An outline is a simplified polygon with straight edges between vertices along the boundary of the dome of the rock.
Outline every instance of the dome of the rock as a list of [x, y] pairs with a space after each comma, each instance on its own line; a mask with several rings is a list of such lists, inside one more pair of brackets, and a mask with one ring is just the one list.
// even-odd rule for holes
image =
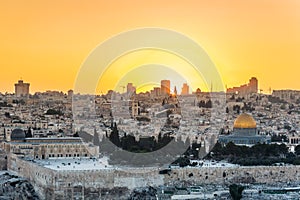
[[248, 114], [244, 113], [240, 115], [239, 115], [235, 121], [234, 124], [233, 128], [245, 129], [250, 128], [256, 128], [256, 122], [252, 116]]

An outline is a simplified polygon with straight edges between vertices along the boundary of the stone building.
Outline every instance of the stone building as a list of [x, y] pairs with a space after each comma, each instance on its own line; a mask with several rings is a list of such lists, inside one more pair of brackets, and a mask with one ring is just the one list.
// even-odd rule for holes
[[9, 140], [2, 142], [2, 147], [7, 153], [11, 153], [26, 157], [26, 158], [37, 159], [43, 159], [63, 157], [98, 157], [99, 153], [99, 147], [92, 144], [84, 143], [82, 142], [81, 138], [77, 137], [67, 137], [45, 138], [26, 138], [25, 132], [21, 129], [15, 129], [11, 132]]
[[160, 94], [164, 96], [169, 95], [170, 95], [170, 80], [161, 80], [161, 89]]
[[182, 90], [181, 95], [188, 95], [189, 93], [189, 87], [187, 83], [184, 83], [182, 87]]
[[28, 83], [24, 83], [23, 80], [19, 80], [18, 83], [15, 84], [15, 95], [18, 97], [27, 97], [29, 94], [29, 88], [30, 84]]
[[237, 145], [247, 145], [251, 146], [258, 143], [267, 143], [267, 144], [271, 142], [271, 137], [266, 135], [260, 135], [257, 133], [256, 122], [251, 115], [244, 113], [242, 113], [242, 114], [238, 116], [234, 123], [233, 129], [233, 133], [229, 135], [220, 135], [219, 138], [219, 142], [223, 144], [228, 144], [226, 143], [232, 142], [236, 144]]
[[249, 83], [242, 85], [241, 85], [238, 87], [229, 88], [227, 89], [227, 93], [237, 94], [244, 95], [255, 93], [259, 92], [258, 91], [258, 82], [257, 78], [253, 77], [249, 80]]
[[273, 90], [272, 95], [288, 102], [296, 102], [299, 98], [300, 100], [300, 91], [294, 90]]

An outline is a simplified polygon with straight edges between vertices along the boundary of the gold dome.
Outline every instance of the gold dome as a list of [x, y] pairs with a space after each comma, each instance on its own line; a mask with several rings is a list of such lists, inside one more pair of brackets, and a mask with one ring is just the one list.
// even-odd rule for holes
[[240, 115], [239, 115], [235, 121], [234, 124], [233, 128], [256, 128], [256, 122], [252, 116], [248, 114], [244, 113]]

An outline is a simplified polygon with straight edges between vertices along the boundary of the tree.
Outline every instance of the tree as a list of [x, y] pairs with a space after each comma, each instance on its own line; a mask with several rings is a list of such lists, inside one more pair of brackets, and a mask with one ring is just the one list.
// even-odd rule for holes
[[295, 154], [299, 156], [300, 154], [300, 145], [297, 145], [295, 148]]
[[30, 127], [29, 127], [25, 135], [27, 139], [28, 138], [29, 138], [33, 137], [32, 132]]
[[212, 102], [213, 101], [209, 100], [206, 102], [206, 106], [204, 107], [208, 108], [212, 108]]
[[199, 107], [205, 107], [205, 101], [201, 100], [198, 104]]
[[234, 184], [233, 184], [229, 186], [229, 191], [231, 196], [233, 200], [240, 200], [242, 197], [242, 193], [245, 188], [245, 187], [240, 185]]
[[226, 108], [226, 112], [228, 115], [229, 111], [229, 108], [227, 106]]
[[78, 131], [77, 133], [76, 131], [73, 135], [73, 137], [79, 137]]
[[235, 110], [238, 115], [240, 112], [241, 107], [238, 105], [234, 105], [233, 108], [234, 112]]
[[278, 146], [278, 150], [280, 154], [287, 154], [288, 152], [288, 148], [285, 144], [281, 144]]
[[238, 154], [239, 150], [239, 146], [236, 145], [232, 142], [228, 142], [230, 143], [227, 143], [225, 152], [229, 154], [230, 155], [236, 155], [237, 152]]
[[119, 133], [117, 128], [117, 124], [115, 123], [113, 123], [112, 131], [109, 137], [110, 141], [115, 144], [115, 145], [120, 147], [120, 142]]
[[63, 115], [63, 113], [59, 110], [52, 109], [48, 109], [46, 113], [46, 115]]
[[218, 155], [216, 156], [221, 155], [223, 154], [223, 147], [222, 146], [218, 141], [213, 148], [212, 151], [214, 154], [214, 155]]
[[182, 157], [178, 158], [175, 162], [174, 160], [173, 164], [177, 164], [181, 167], [185, 167], [191, 164], [189, 159], [186, 157]]
[[6, 118], [10, 118], [10, 113], [9, 112], [5, 112], [5, 114], [4, 114]]
[[18, 104], [25, 105], [25, 103], [26, 103], [24, 99], [22, 99], [18, 102], [20, 103]]

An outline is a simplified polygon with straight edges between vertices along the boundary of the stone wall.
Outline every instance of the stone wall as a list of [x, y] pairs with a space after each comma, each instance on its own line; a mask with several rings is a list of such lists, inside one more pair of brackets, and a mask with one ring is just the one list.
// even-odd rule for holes
[[281, 183], [296, 182], [300, 180], [300, 166], [258, 166], [256, 167], [221, 167], [199, 168], [190, 168], [174, 169], [165, 176], [164, 182], [185, 181], [191, 182], [197, 184], [214, 184], [237, 183], [264, 183], [268, 184], [275, 183]]
[[[159, 176], [157, 169], [146, 169], [128, 168], [127, 170], [121, 169], [113, 169], [93, 170], [71, 171], [57, 170], [57, 171], [45, 168], [31, 161], [26, 161], [18, 157], [14, 154], [10, 154], [8, 161], [8, 169], [23, 177], [27, 178], [35, 187], [42, 199], [56, 199], [80, 197], [84, 196], [87, 200], [86, 195], [91, 196], [90, 199], [92, 199], [96, 196], [106, 195], [108, 193], [114, 193], [116, 198], [122, 194], [125, 196], [130, 194], [129, 192], [132, 188], [153, 185], [164, 185], [163, 176]], [[107, 195], [106, 198], [110, 199]]]
[[173, 169], [166, 174], [159, 174], [160, 169], [152, 168], [137, 169], [135, 168], [120, 168], [97, 170], [71, 171], [66, 171], [60, 170], [56, 171], [42, 167], [31, 161], [25, 161], [14, 155], [9, 155], [8, 164], [8, 169], [28, 179], [35, 187], [43, 199], [57, 199], [66, 198], [68, 199], [76, 197], [90, 199], [111, 193], [117, 196], [125, 196], [129, 194], [129, 191], [136, 187], [153, 186], [168, 184], [172, 184], [176, 182], [185, 182], [197, 184], [215, 184], [238, 183], [256, 183], [295, 182], [300, 180], [300, 166], [269, 166], [247, 167], [238, 167], [180, 168]]
[[0, 172], [2, 170], [6, 170], [7, 168], [7, 156], [6, 152], [2, 149], [0, 147]]
[[38, 192], [42, 199], [46, 197], [43, 196], [44, 192], [45, 186], [47, 186], [47, 188], [53, 188], [55, 185], [55, 180], [54, 178], [56, 173], [52, 170], [43, 167], [36, 164], [35, 163], [26, 161], [19, 158], [14, 154], [10, 154], [8, 155], [8, 159], [7, 166], [8, 170], [13, 172], [20, 176], [25, 178], [32, 183], [36, 190]]

